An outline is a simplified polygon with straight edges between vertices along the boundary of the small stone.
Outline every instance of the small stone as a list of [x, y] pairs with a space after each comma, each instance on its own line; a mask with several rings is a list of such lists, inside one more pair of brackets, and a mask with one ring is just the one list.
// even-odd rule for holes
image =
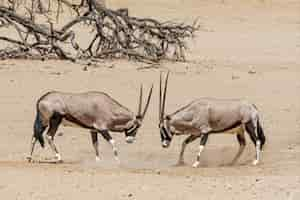
[[226, 185], [227, 189], [231, 190], [232, 189], [232, 185], [230, 184], [228, 184]]
[[130, 193], [129, 192], [128, 197], [132, 197], [133, 195], [134, 194]]
[[71, 139], [72, 140], [76, 140], [76, 136], [72, 136]]
[[250, 74], [256, 74], [256, 71], [253, 66], [250, 66], [250, 68], [248, 72]]
[[257, 72], [254, 70], [249, 70], [248, 73], [251, 74], [255, 74]]
[[61, 75], [61, 72], [50, 72], [50, 74], [55, 75]]
[[236, 75], [232, 75], [231, 79], [232, 77], [232, 80], [239, 79], [240, 77]]
[[113, 64], [111, 65], [109, 65], [108, 68], [114, 68], [116, 66]]
[[63, 136], [63, 132], [58, 132], [57, 135], [59, 136]]

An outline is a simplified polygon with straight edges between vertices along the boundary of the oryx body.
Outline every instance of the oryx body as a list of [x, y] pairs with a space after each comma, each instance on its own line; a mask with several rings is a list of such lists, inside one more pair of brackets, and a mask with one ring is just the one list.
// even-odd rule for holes
[[61, 160], [60, 155], [54, 143], [54, 137], [58, 128], [61, 123], [66, 126], [78, 126], [90, 130], [91, 135], [96, 154], [96, 160], [99, 160], [98, 141], [98, 132], [112, 145], [115, 157], [118, 161], [117, 150], [114, 144], [114, 141], [108, 132], [125, 132], [126, 140], [129, 144], [133, 142], [138, 129], [141, 125], [149, 104], [152, 93], [152, 87], [149, 93], [146, 105], [142, 114], [142, 87], [141, 87], [138, 110], [138, 114], [136, 115], [127, 108], [119, 103], [107, 94], [102, 92], [69, 93], [53, 91], [54, 92], [49, 92], [40, 97], [36, 105], [37, 112], [34, 124], [34, 132], [31, 147], [31, 151], [28, 159], [31, 160], [35, 144], [38, 139], [42, 147], [44, 147], [44, 142], [43, 133], [48, 126], [47, 137], [47, 140], [50, 146], [55, 153], [58, 160]]
[[265, 142], [265, 137], [260, 123], [257, 109], [255, 105], [243, 100], [235, 99], [200, 98], [195, 100], [171, 114], [167, 115], [164, 114], [168, 74], [166, 78], [164, 93], [162, 98], [161, 80], [160, 83], [160, 125], [159, 123], [162, 145], [164, 147], [168, 147], [174, 135], [186, 134], [190, 136], [183, 141], [179, 159], [179, 165], [184, 162], [183, 156], [187, 144], [198, 138], [201, 138], [200, 142], [199, 151], [196, 162], [192, 165], [195, 167], [199, 166], [200, 155], [203, 150], [208, 138], [209, 134], [217, 134], [227, 132], [235, 132], [240, 146], [240, 148], [237, 154], [233, 160], [233, 163], [239, 158], [243, 151], [246, 143], [244, 135], [244, 132], [247, 132], [254, 143], [256, 147], [256, 159], [252, 162], [256, 165], [259, 161], [259, 157], [261, 149]]

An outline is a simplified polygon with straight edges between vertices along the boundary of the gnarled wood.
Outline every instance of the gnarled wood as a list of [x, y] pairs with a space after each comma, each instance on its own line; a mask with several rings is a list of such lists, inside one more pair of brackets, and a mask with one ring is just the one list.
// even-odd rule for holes
[[[16, 1], [11, 2], [8, 6], [0, 6], [0, 28], [9, 26], [17, 31], [19, 38], [0, 37], [0, 39], [13, 44], [12, 52], [6, 49], [0, 49], [0, 58], [3, 59], [14, 57], [19, 57], [17, 52], [23, 55], [26, 48], [26, 54], [28, 58], [34, 52], [38, 52], [43, 57], [56, 57], [60, 59], [67, 59], [75, 61], [77, 59], [102, 58], [100, 59], [113, 58], [124, 58], [133, 59], [145, 62], [158, 62], [163, 59], [171, 59], [184, 62], [185, 58], [186, 39], [193, 37], [194, 32], [199, 28], [196, 24], [189, 25], [167, 22], [163, 23], [151, 18], [143, 18], [133, 17], [129, 15], [128, 9], [111, 10], [105, 7], [104, 1], [88, 0], [82, 0], [80, 4], [73, 4], [66, 0], [57, 0], [57, 13], [58, 18], [62, 6], [71, 8], [79, 15], [68, 22], [59, 29], [51, 22], [48, 24], [39, 24], [34, 21], [40, 15], [34, 8], [26, 10], [30, 14], [30, 18], [17, 13]], [[93, 31], [87, 36], [90, 40], [89, 44], [84, 47], [79, 45], [77, 32], [72, 30], [77, 26], [83, 24], [87, 25]], [[35, 3], [45, 7], [39, 0], [35, 1], [31, 0], [32, 5]], [[43, 9], [43, 16], [48, 15], [49, 9]], [[66, 48], [70, 42], [73, 49]]]

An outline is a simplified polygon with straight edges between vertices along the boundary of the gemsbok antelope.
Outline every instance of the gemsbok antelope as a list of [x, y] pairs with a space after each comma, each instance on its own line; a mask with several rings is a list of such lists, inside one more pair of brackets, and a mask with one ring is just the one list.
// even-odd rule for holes
[[260, 152], [265, 142], [265, 137], [259, 118], [258, 111], [255, 105], [239, 99], [228, 99], [202, 98], [197, 99], [173, 113], [165, 116], [165, 106], [169, 72], [167, 73], [165, 80], [165, 84], [163, 94], [162, 93], [162, 74], [160, 74], [159, 112], [159, 124], [162, 147], [168, 148], [174, 135], [179, 135], [183, 134], [190, 135], [183, 141], [178, 161], [178, 165], [184, 164], [184, 152], [187, 145], [198, 138], [200, 138], [200, 142], [199, 151], [195, 161], [192, 167], [198, 167], [200, 163], [200, 155], [204, 148], [210, 134], [216, 134], [226, 132], [235, 132], [240, 146], [239, 150], [232, 162], [232, 164], [236, 162], [244, 150], [246, 143], [244, 132], [248, 133], [256, 148], [256, 157], [253, 163], [255, 165], [259, 163], [260, 157]]
[[143, 87], [140, 88], [139, 102], [137, 116], [127, 108], [123, 106], [107, 94], [102, 92], [71, 93], [59, 92], [54, 91], [46, 93], [38, 99], [36, 106], [37, 112], [34, 124], [34, 133], [32, 139], [30, 151], [30, 155], [26, 158], [31, 161], [37, 139], [43, 148], [44, 146], [44, 140], [43, 133], [48, 126], [46, 138], [51, 148], [55, 153], [56, 160], [61, 162], [61, 157], [54, 143], [54, 137], [58, 128], [61, 123], [66, 126], [78, 126], [82, 128], [89, 129], [96, 156], [96, 161], [99, 161], [98, 138], [98, 132], [102, 135], [104, 139], [111, 144], [114, 154], [115, 159], [119, 162], [118, 153], [115, 143], [109, 132], [124, 132], [126, 137], [126, 143], [133, 143], [138, 130], [141, 126], [149, 105], [152, 93], [153, 84], [149, 92], [146, 104], [142, 113]]

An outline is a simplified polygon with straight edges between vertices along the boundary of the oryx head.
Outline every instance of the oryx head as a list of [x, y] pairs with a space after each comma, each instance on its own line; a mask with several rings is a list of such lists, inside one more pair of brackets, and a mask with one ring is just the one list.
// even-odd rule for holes
[[127, 143], [131, 143], [134, 142], [135, 138], [136, 135], [138, 130], [141, 126], [146, 113], [149, 106], [150, 100], [152, 95], [153, 85], [152, 86], [149, 92], [146, 104], [142, 112], [143, 91], [143, 86], [141, 84], [140, 91], [139, 102], [138, 106], [138, 110], [137, 114], [133, 120], [129, 122], [128, 126], [125, 130], [126, 141]]
[[164, 114], [165, 112], [165, 108], [166, 96], [167, 88], [169, 73], [168, 71], [165, 81], [165, 85], [163, 95], [162, 92], [162, 74], [160, 74], [160, 84], [159, 103], [159, 124], [160, 132], [162, 147], [166, 148], [170, 145], [173, 135], [174, 134], [170, 131], [170, 127], [169, 122], [170, 118]]

